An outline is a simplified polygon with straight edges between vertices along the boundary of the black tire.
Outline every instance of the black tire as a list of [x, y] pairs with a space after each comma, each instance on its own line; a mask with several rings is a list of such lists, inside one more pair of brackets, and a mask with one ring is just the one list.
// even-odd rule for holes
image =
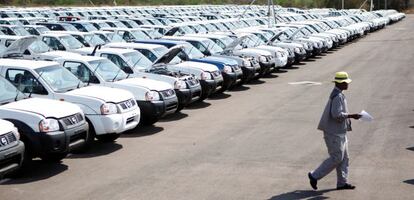
[[118, 138], [120, 137], [120, 134], [112, 133], [112, 134], [96, 135], [95, 137], [101, 142], [113, 142]]
[[179, 113], [180, 111], [184, 109], [185, 105], [181, 104], [178, 104], [177, 109], [175, 112], [175, 113]]
[[66, 152], [62, 153], [52, 153], [45, 155], [41, 156], [41, 158], [43, 161], [56, 163], [59, 162], [66, 157], [68, 153]]

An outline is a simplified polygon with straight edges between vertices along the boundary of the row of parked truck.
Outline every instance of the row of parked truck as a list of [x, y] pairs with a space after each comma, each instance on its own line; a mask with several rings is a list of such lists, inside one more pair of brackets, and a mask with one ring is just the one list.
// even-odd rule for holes
[[84, 153], [95, 139], [104, 142], [113, 142], [123, 133], [136, 127], [152, 125], [166, 115], [173, 115], [191, 104], [205, 100], [214, 94], [221, 93], [267, 75], [280, 68], [285, 68], [309, 58], [321, 55], [330, 50], [402, 19], [404, 15], [392, 10], [369, 12], [361, 10], [307, 10], [280, 8], [277, 16], [268, 18], [265, 7], [225, 6], [155, 7], [77, 8], [27, 8], [23, 9], [11, 8], [0, 9], [0, 94], [0, 176], [28, 167], [34, 157], [57, 163], [71, 153]]

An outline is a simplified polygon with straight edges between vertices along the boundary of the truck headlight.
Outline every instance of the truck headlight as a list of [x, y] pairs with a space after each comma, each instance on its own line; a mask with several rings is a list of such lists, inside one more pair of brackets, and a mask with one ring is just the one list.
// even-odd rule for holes
[[262, 56], [259, 57], [259, 62], [263, 63], [267, 62], [267, 61], [266, 57], [262, 55]]
[[210, 73], [208, 72], [202, 72], [200, 75], [200, 79], [203, 80], [207, 80], [212, 79], [212, 77]]
[[247, 67], [251, 67], [252, 65], [252, 63], [248, 60], [244, 60], [243, 62], [243, 66]]
[[118, 111], [117, 106], [113, 103], [105, 103], [103, 104], [102, 104], [100, 108], [102, 116], [103, 115], [115, 114], [119, 112]]
[[223, 69], [223, 70], [225, 73], [229, 73], [232, 72], [232, 68], [229, 66], [225, 65]]
[[60, 129], [59, 123], [56, 119], [52, 119], [48, 118], [47, 119], [43, 119], [39, 124], [39, 128], [40, 132], [44, 132], [44, 133], [48, 132], [57, 131]]
[[19, 133], [17, 128], [14, 128], [13, 133], [14, 133], [17, 140], [21, 139], [20, 138], [20, 133]]
[[153, 101], [160, 100], [160, 97], [158, 92], [156, 91], [148, 91], [145, 95], [146, 100], [149, 101]]
[[174, 85], [174, 89], [186, 89], [187, 87], [186, 83], [184, 81], [180, 80], [176, 81], [175, 81]]
[[295, 53], [300, 53], [300, 49], [297, 47], [295, 47], [294, 50]]

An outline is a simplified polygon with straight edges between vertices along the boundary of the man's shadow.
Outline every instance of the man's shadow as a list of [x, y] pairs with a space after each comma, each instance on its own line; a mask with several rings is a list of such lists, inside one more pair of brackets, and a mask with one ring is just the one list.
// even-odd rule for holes
[[336, 190], [334, 189], [327, 189], [323, 190], [316, 190], [318, 191], [310, 190], [296, 190], [291, 192], [285, 193], [275, 196], [272, 197], [268, 200], [300, 200], [304, 199], [321, 200], [327, 199], [330, 197], [323, 196], [323, 194], [332, 191]]

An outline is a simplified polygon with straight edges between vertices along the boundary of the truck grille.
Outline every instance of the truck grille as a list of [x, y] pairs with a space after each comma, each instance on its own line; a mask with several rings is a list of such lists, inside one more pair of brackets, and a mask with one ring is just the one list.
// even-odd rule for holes
[[124, 110], [125, 110], [135, 107], [136, 103], [134, 99], [129, 99], [129, 100], [119, 103], [120, 107]]
[[82, 114], [81, 113], [77, 113], [77, 114], [69, 116], [70, 117], [66, 117], [61, 120], [66, 126], [72, 126], [80, 123], [84, 121], [84, 118]]
[[190, 87], [195, 86], [199, 84], [199, 82], [196, 78], [190, 77], [192, 78], [188, 78], [186, 82]]
[[163, 98], [167, 98], [171, 97], [175, 95], [175, 91], [171, 89], [162, 91], [159, 92]]
[[9, 132], [5, 134], [0, 136], [0, 147], [4, 147], [16, 141], [17, 141], [17, 139], [13, 133], [14, 132]]
[[211, 73], [213, 77], [217, 77], [221, 75], [221, 72], [219, 71], [215, 71]]

